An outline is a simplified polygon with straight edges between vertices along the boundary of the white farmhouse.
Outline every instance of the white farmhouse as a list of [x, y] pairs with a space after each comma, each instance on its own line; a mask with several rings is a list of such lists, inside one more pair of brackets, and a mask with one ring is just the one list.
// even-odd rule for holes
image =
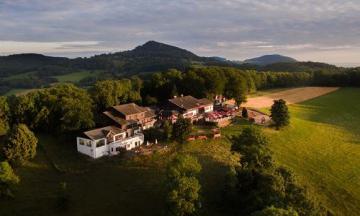
[[93, 158], [97, 158], [108, 155], [114, 155], [118, 154], [123, 150], [130, 150], [139, 146], [144, 143], [144, 137], [143, 133], [139, 130], [130, 129], [124, 130], [120, 128], [113, 126], [108, 126], [106, 127], [100, 128], [88, 131], [83, 133], [84, 137], [77, 137], [77, 150], [81, 153], [89, 156]]

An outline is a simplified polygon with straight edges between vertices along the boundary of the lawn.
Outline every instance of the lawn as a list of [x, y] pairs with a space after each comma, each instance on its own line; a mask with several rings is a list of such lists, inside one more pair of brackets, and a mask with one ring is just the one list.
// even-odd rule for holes
[[[161, 215], [165, 206], [164, 181], [164, 175], [166, 164], [177, 152], [184, 152], [196, 156], [199, 160], [203, 167], [200, 179], [202, 186], [202, 193], [204, 210], [203, 215], [220, 215], [217, 204], [221, 197], [221, 192], [228, 166], [238, 163], [239, 156], [231, 153], [228, 137], [238, 134], [249, 122], [235, 118], [234, 125], [221, 129], [223, 138], [219, 140], [193, 141], [186, 144], [179, 148], [170, 147], [170, 151], [165, 153], [158, 152], [149, 156], [138, 156], [130, 160], [122, 157], [115, 157], [93, 160], [77, 153], [75, 147], [75, 141], [73, 137], [69, 139], [47, 135], [40, 135], [40, 146], [35, 160], [16, 170], [17, 174], [21, 177], [21, 183], [16, 192], [15, 200], [0, 202], [0, 215], [54, 215], [54, 205], [57, 192], [60, 182], [66, 182], [71, 196], [70, 211], [65, 215]], [[311, 194], [322, 202], [337, 215], [360, 215], [360, 89], [344, 88], [335, 92], [298, 104], [290, 105], [291, 125], [280, 131], [268, 128], [264, 129], [271, 142], [270, 147], [273, 152], [276, 162], [291, 169], [298, 177], [301, 184], [308, 187]], [[194, 127], [199, 131], [208, 131], [206, 127]]]
[[[311, 195], [316, 199], [320, 201], [333, 212], [337, 215], [360, 215], [360, 89], [352, 88], [343, 88], [335, 92], [310, 100], [297, 104], [290, 105], [291, 125], [288, 127], [279, 131], [269, 128], [264, 129], [265, 133], [270, 139], [270, 147], [273, 153], [275, 161], [279, 164], [291, 169], [296, 175], [300, 183], [307, 187]], [[224, 136], [229, 136], [239, 134], [243, 126], [249, 123], [238, 119], [236, 123], [221, 130]], [[264, 108], [263, 111], [269, 111]]]
[[197, 157], [204, 168], [199, 179], [202, 185], [204, 215], [220, 215], [215, 212], [220, 206], [216, 205], [221, 197], [222, 186], [227, 170], [227, 165], [237, 162], [238, 156], [230, 153], [230, 145], [225, 141], [196, 141], [185, 144], [176, 151], [170, 146], [170, 151], [164, 153], [158, 152], [148, 156], [137, 156], [132, 159], [126, 159], [118, 156], [94, 160], [76, 153], [74, 138], [69, 139], [46, 135], [40, 135], [40, 144], [36, 158], [21, 168], [16, 169], [16, 173], [21, 177], [21, 182], [16, 191], [16, 197], [12, 200], [0, 202], [0, 216], [21, 215], [55, 215], [56, 197], [60, 182], [66, 182], [70, 196], [70, 210], [65, 215], [162, 215], [165, 207], [164, 176], [166, 164], [177, 152], [185, 152]]
[[87, 77], [94, 77], [98, 76], [101, 72], [102, 71], [81, 71], [79, 72], [71, 73], [63, 75], [55, 76], [53, 77], [55, 78], [60, 82], [78, 82], [83, 79]]
[[291, 126], [281, 131], [275, 131], [271, 129], [265, 129], [271, 140], [271, 148], [278, 163], [290, 168], [298, 175], [300, 180], [303, 184], [308, 186], [313, 195], [320, 200], [337, 215], [360, 215], [360, 89], [348, 88], [344, 88], [330, 94], [298, 104], [290, 106], [291, 120]]

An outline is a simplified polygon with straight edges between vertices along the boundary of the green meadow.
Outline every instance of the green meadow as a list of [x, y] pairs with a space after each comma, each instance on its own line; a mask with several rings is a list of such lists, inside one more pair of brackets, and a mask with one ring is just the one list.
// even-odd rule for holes
[[352, 88], [343, 88], [333, 93], [298, 104], [290, 106], [291, 120], [291, 125], [287, 128], [280, 131], [275, 131], [271, 129], [265, 129], [271, 140], [271, 148], [278, 163], [287, 167], [293, 170], [303, 184], [307, 186], [314, 196], [321, 201], [337, 215], [360, 215], [360, 89]]
[[[239, 134], [242, 129], [250, 123], [237, 118], [232, 125], [222, 129], [222, 139], [190, 142], [179, 147], [174, 144], [168, 144], [168, 148], [147, 156], [136, 156], [132, 158], [119, 156], [94, 160], [76, 153], [76, 146], [74, 136], [67, 137], [44, 135], [39, 135], [40, 143], [36, 158], [22, 167], [16, 169], [16, 173], [21, 177], [21, 182], [16, 191], [14, 200], [0, 201], [0, 215], [56, 215], [56, 198], [60, 182], [66, 182], [70, 196], [70, 208], [66, 215], [161, 215], [165, 207], [164, 203], [165, 199], [164, 188], [165, 168], [169, 160], [179, 152], [188, 153], [197, 157], [202, 165], [203, 169], [199, 178], [202, 185], [203, 209], [202, 215], [220, 215], [218, 202], [221, 198], [222, 186], [229, 166], [237, 163], [239, 156], [231, 153], [228, 137]], [[291, 125], [279, 131], [269, 128], [264, 129], [271, 142], [270, 146], [276, 162], [291, 169], [296, 175], [300, 183], [308, 188], [310, 195], [319, 200], [336, 215], [360, 215], [360, 89], [350, 88], [343, 88], [333, 93], [298, 104], [290, 105]], [[197, 130], [206, 131], [207, 128], [198, 127]]]
[[74, 82], [74, 83], [78, 82], [83, 79], [89, 77], [95, 77], [101, 73], [100, 71], [78, 71], [80, 72], [71, 73], [63, 75], [55, 76], [53, 77], [55, 78], [60, 82]]

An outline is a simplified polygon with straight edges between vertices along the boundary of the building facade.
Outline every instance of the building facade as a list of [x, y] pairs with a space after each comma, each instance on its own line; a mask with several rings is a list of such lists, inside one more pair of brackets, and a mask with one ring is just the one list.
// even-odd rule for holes
[[168, 100], [169, 108], [178, 111], [184, 118], [188, 118], [192, 120], [197, 120], [201, 118], [203, 118], [203, 114], [212, 112], [213, 110], [213, 103], [212, 101], [205, 98], [199, 99], [195, 98], [191, 96], [181, 96], [179, 97], [175, 97], [171, 99]]
[[100, 128], [89, 131], [84, 132], [82, 137], [77, 137], [77, 150], [81, 153], [89, 156], [96, 159], [102, 157], [102, 156], [115, 155], [119, 154], [122, 151], [130, 150], [140, 146], [144, 143], [144, 137], [143, 133], [139, 130], [134, 130], [130, 129], [124, 130], [118, 127], [114, 126], [109, 126]]

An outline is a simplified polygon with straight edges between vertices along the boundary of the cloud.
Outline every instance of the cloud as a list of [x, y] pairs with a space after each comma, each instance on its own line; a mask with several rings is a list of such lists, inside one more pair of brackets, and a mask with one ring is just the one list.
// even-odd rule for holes
[[[334, 50], [348, 52], [350, 56], [342, 55], [340, 61], [354, 58], [356, 47], [360, 42], [360, 1], [354, 0], [209, 0], [179, 0], [175, 1], [161, 0], [105, 0], [101, 1], [91, 0], [80, 0], [76, 1], [66, 0], [49, 1], [39, 0], [1, 0], [0, 5], [0, 53], [4, 53], [4, 41], [12, 41], [13, 46], [6, 45], [6, 52], [22, 52], [21, 45], [27, 42], [27, 51], [49, 53], [62, 53], [67, 56], [76, 53], [88, 54], [109, 51], [129, 49], [149, 40], [156, 40], [187, 48], [201, 55], [220, 55], [232, 59], [240, 59], [275, 52], [282, 52], [282, 54], [307, 55], [313, 51]], [[333, 62], [333, 58], [329, 56], [328, 62]], [[85, 44], [94, 41], [99, 44]], [[31, 47], [31, 43], [39, 43]], [[83, 41], [85, 45], [78, 44]], [[60, 43], [69, 43], [65, 45]]]

